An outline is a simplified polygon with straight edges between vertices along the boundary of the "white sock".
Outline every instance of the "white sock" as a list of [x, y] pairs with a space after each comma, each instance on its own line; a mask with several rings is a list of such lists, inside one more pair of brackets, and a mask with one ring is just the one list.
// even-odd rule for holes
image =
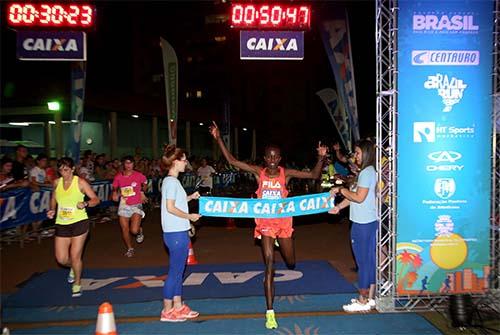
[[266, 312], [266, 316], [268, 314], [270, 314], [274, 313], [274, 311], [272, 308], [271, 310], [267, 310]]

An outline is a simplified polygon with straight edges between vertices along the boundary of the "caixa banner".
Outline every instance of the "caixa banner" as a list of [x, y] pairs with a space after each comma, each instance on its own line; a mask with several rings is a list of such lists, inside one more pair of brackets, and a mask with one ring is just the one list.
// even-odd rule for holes
[[86, 61], [86, 32], [68, 31], [17, 31], [17, 57], [21, 60], [34, 60], [81, 61]]
[[260, 60], [302, 60], [304, 57], [304, 35], [303, 31], [240, 31], [240, 59], [247, 60], [251, 59]]

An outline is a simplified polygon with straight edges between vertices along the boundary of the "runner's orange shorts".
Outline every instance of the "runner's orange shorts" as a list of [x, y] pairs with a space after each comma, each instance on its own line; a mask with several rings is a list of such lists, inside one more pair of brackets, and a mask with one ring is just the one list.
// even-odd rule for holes
[[267, 219], [261, 218], [259, 219], [255, 219], [256, 225], [254, 232], [254, 238], [260, 238], [262, 235], [274, 238], [290, 238], [292, 235], [294, 230], [293, 227], [293, 217], [288, 217], [286, 218]]

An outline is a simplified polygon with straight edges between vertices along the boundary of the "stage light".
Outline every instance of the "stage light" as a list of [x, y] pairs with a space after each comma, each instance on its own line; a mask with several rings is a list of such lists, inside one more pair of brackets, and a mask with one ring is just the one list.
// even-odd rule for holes
[[202, 126], [205, 124], [202, 122], [200, 122], [199, 125]]
[[48, 121], [49, 124], [54, 125], [57, 123], [54, 121]]
[[242, 128], [243, 131], [247, 131], [248, 129], [244, 127], [245, 128]]
[[468, 293], [463, 295], [451, 295], [449, 298], [449, 311], [453, 327], [458, 328], [470, 327], [472, 324], [473, 309], [472, 298]]
[[130, 116], [134, 118], [139, 118], [139, 115], [133, 114]]
[[80, 121], [73, 119], [70, 121], [73, 123], [77, 123]]
[[27, 122], [9, 122], [9, 125], [16, 126], [28, 126], [31, 125]]

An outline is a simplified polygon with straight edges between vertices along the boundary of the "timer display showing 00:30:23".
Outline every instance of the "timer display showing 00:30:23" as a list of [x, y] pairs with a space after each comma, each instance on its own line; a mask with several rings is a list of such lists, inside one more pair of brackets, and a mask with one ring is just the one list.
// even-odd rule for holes
[[87, 28], [94, 26], [95, 7], [90, 5], [70, 4], [43, 4], [33, 3], [27, 4], [13, 3], [8, 5], [7, 10], [7, 20], [9, 25], [15, 27], [64, 27]]
[[300, 5], [270, 5], [264, 4], [260, 5], [248, 4], [232, 4], [231, 7], [230, 23], [233, 28], [256, 28], [299, 29], [309, 29], [310, 25], [310, 6]]

